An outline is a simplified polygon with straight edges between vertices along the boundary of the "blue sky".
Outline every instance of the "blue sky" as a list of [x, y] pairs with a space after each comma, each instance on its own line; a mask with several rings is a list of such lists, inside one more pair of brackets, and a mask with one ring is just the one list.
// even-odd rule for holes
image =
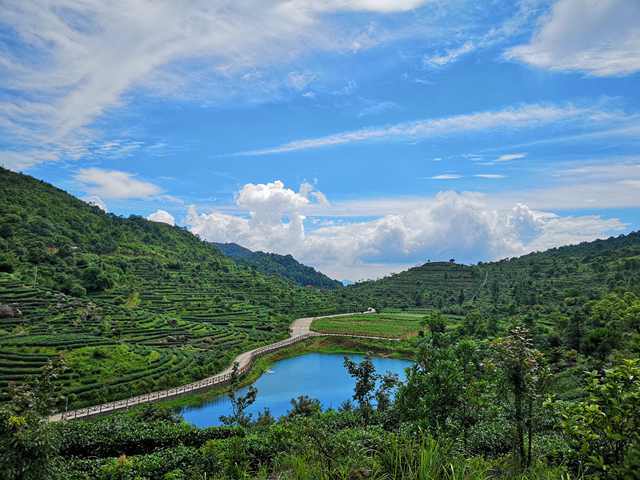
[[415, 0], [165, 1], [36, 0], [29, 2], [4, 0], [0, 18], [0, 164], [34, 175], [119, 215], [137, 214], [185, 226], [208, 241], [235, 241], [250, 248], [291, 254], [339, 279], [373, 278], [426, 261], [453, 257], [467, 263], [506, 257], [636, 230], [640, 224], [640, 3], [627, 0]]

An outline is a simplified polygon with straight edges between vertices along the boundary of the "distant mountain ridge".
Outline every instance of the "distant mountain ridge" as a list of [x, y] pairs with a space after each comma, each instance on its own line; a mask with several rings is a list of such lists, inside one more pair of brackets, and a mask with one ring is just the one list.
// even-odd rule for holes
[[450, 313], [464, 314], [471, 303], [478, 307], [483, 306], [490, 310], [492, 315], [509, 315], [541, 309], [562, 309], [566, 298], [581, 297], [594, 300], [615, 289], [620, 289], [640, 294], [640, 231], [629, 234], [554, 248], [517, 257], [472, 265], [463, 265], [452, 262], [431, 262], [376, 280], [360, 282], [345, 288], [344, 294], [362, 304], [378, 308], [437, 308]]
[[299, 262], [291, 255], [282, 255], [257, 251], [253, 251], [235, 243], [214, 243], [214, 245], [226, 256], [231, 258], [238, 263], [251, 267], [264, 274], [280, 276], [290, 280], [299, 285], [330, 289], [342, 288], [343, 284], [339, 281], [333, 279], [309, 266], [303, 264]]

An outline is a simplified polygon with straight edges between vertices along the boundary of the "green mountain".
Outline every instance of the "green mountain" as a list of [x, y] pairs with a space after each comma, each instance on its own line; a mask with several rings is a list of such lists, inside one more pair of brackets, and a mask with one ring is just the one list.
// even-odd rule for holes
[[228, 364], [236, 353], [286, 337], [290, 320], [301, 315], [327, 313], [354, 308], [350, 305], [338, 305], [335, 298], [318, 289], [300, 287], [279, 277], [263, 275], [222, 255], [213, 245], [202, 241], [184, 229], [148, 221], [140, 217], [121, 218], [89, 205], [48, 184], [28, 176], [0, 169], [0, 395], [6, 395], [9, 382], [23, 382], [49, 360], [62, 355], [69, 368], [61, 380], [71, 406], [93, 403], [178, 384], [214, 373]]
[[[69, 370], [60, 379], [71, 406], [93, 403], [186, 382], [219, 371], [236, 353], [286, 336], [290, 320], [303, 315], [362, 310], [370, 306], [380, 309], [437, 309], [462, 316], [477, 310], [486, 319], [499, 319], [503, 324], [523, 316], [537, 318], [547, 334], [563, 328], [582, 306], [616, 290], [640, 293], [640, 233], [550, 250], [503, 261], [466, 266], [448, 262], [432, 262], [386, 278], [334, 289], [304, 288], [276, 275], [264, 275], [256, 265], [248, 266], [246, 258], [235, 261], [183, 229], [149, 221], [139, 217], [123, 218], [104, 212], [34, 178], [0, 169], [0, 395], [5, 396], [10, 382], [23, 382], [50, 360], [63, 355]], [[261, 258], [269, 258], [271, 266], [289, 262], [299, 271], [299, 265], [292, 257], [257, 254]], [[236, 254], [257, 255], [237, 247]]]
[[[293, 282], [232, 260], [185, 230], [136, 217], [124, 218], [106, 214], [45, 183], [0, 169], [0, 401], [8, 400], [12, 382], [22, 386], [39, 373], [45, 374], [28, 389], [17, 389], [12, 401], [0, 405], [0, 470], [11, 478], [374, 478], [413, 478], [424, 473], [429, 478], [633, 478], [638, 469], [640, 372], [640, 232], [536, 253], [516, 258], [470, 266], [446, 262], [431, 262], [382, 279], [330, 290], [297, 286]], [[414, 352], [416, 361], [392, 401], [393, 377], [381, 376], [369, 360], [344, 365], [357, 380], [352, 404], [321, 414], [319, 404], [304, 396], [292, 400], [292, 413], [276, 423], [267, 410], [252, 424], [241, 411], [252, 401], [251, 393], [236, 393], [230, 427], [196, 428], [176, 420], [170, 412], [156, 405], [96, 419], [51, 423], [42, 420], [52, 401], [54, 409], [73, 408], [183, 383], [221, 370], [238, 352], [285, 337], [290, 320], [299, 315], [361, 310], [367, 306], [423, 312], [420, 335], [392, 343], [380, 339], [315, 338], [312, 348], [342, 349], [398, 355]], [[68, 368], [61, 372], [42, 367], [60, 358]], [[381, 319], [373, 315], [356, 318], [359, 323]], [[385, 319], [417, 316], [396, 313]], [[59, 397], [49, 383], [62, 389]]]
[[347, 296], [361, 303], [378, 308], [438, 308], [449, 313], [463, 314], [471, 308], [490, 308], [495, 315], [507, 315], [536, 310], [552, 310], [563, 306], [567, 298], [595, 299], [610, 291], [618, 289], [640, 293], [640, 232], [634, 232], [627, 235], [532, 253], [520, 257], [469, 266], [446, 262], [431, 262], [379, 280], [358, 283], [344, 289]]
[[291, 255], [282, 255], [271, 253], [267, 253], [260, 251], [253, 251], [234, 243], [214, 243], [215, 246], [225, 255], [233, 259], [238, 263], [251, 267], [264, 274], [271, 275], [277, 275], [290, 280], [301, 286], [309, 286], [327, 289], [333, 289], [342, 287], [342, 283], [327, 276], [311, 267], [305, 265], [299, 262]]

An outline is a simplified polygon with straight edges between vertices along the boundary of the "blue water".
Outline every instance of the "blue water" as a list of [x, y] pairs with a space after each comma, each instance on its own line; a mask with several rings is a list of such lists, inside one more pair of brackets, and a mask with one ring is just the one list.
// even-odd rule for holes
[[[323, 409], [337, 408], [346, 400], [352, 398], [355, 381], [346, 371], [343, 364], [344, 354], [334, 354], [310, 353], [276, 362], [270, 366], [272, 373], [264, 373], [254, 384], [258, 391], [257, 400], [246, 412], [252, 413], [254, 418], [267, 407], [275, 418], [286, 415], [291, 408], [290, 399], [305, 395], [320, 400]], [[219, 416], [231, 414], [230, 400], [225, 396], [220, 396], [197, 407], [189, 407], [182, 410], [181, 414], [186, 421], [199, 427], [221, 425]], [[404, 369], [410, 366], [412, 362], [405, 360], [382, 358], [372, 358], [377, 372], [382, 373], [389, 371], [397, 374], [404, 380]], [[362, 361], [363, 355], [348, 355], [355, 361]], [[245, 394], [246, 388], [240, 390], [241, 394]]]

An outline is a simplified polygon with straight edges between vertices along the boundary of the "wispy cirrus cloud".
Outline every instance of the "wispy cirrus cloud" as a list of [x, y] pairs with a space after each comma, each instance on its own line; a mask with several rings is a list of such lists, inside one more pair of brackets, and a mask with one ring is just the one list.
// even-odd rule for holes
[[506, 162], [521, 159], [526, 157], [528, 153], [512, 153], [510, 154], [504, 154], [499, 156], [495, 161], [496, 162]]
[[[276, 154], [372, 141], [417, 140], [463, 133], [479, 132], [496, 129], [511, 130], [531, 129], [554, 124], [564, 124], [592, 129], [630, 121], [637, 121], [636, 117], [628, 116], [622, 112], [604, 110], [597, 107], [587, 107], [570, 104], [559, 105], [549, 104], [526, 104], [518, 106], [495, 110], [484, 111], [438, 118], [413, 121], [384, 126], [366, 128], [320, 137], [297, 140], [273, 147], [237, 152], [234, 156], [254, 156]], [[508, 156], [503, 156], [508, 160]]]
[[[189, 86], [207, 80], [208, 87], [229, 78], [243, 78], [248, 71], [276, 64], [285, 64], [308, 50], [347, 50], [352, 42], [354, 32], [336, 28], [330, 21], [331, 14], [359, 11], [380, 14], [409, 11], [425, 4], [428, 0], [365, 0], [268, 2], [257, 0], [239, 2], [199, 0], [183, 2], [142, 0], [138, 1], [64, 0], [53, 3], [47, 0], [8, 0], [2, 3], [0, 26], [4, 31], [0, 43], [0, 74], [3, 78], [3, 86], [11, 94], [0, 99], [0, 130], [12, 138], [12, 146], [0, 152], [0, 160], [9, 168], [28, 168], [44, 162], [65, 158], [75, 159], [84, 155], [82, 148], [101, 137], [96, 120], [128, 103], [134, 89], [157, 92], [164, 96], [181, 95]], [[298, 88], [309, 82], [308, 74], [304, 73], [282, 78], [280, 82]], [[180, 62], [192, 65], [199, 62], [199, 68], [183, 69]]]
[[437, 180], [453, 180], [462, 178], [462, 175], [456, 174], [438, 174], [440, 175], [430, 176], [432, 177], [427, 177], [428, 179]]
[[506, 176], [501, 174], [474, 174], [473, 176], [477, 178], [490, 179], [499, 179], [506, 178]]
[[152, 183], [137, 179], [133, 173], [114, 170], [106, 170], [98, 168], [85, 168], [79, 170], [73, 178], [82, 186], [82, 188], [90, 195], [105, 199], [121, 199], [148, 198], [159, 195], [162, 191], [160, 187]]
[[423, 56], [422, 62], [425, 67], [432, 69], [442, 69], [460, 60], [471, 53], [504, 44], [517, 35], [532, 28], [533, 20], [538, 17], [547, 4], [546, 0], [521, 0], [506, 3], [510, 8], [509, 16], [497, 25], [491, 23], [479, 32], [468, 32], [457, 39], [457, 43], [453, 42], [446, 48], [440, 48]]

